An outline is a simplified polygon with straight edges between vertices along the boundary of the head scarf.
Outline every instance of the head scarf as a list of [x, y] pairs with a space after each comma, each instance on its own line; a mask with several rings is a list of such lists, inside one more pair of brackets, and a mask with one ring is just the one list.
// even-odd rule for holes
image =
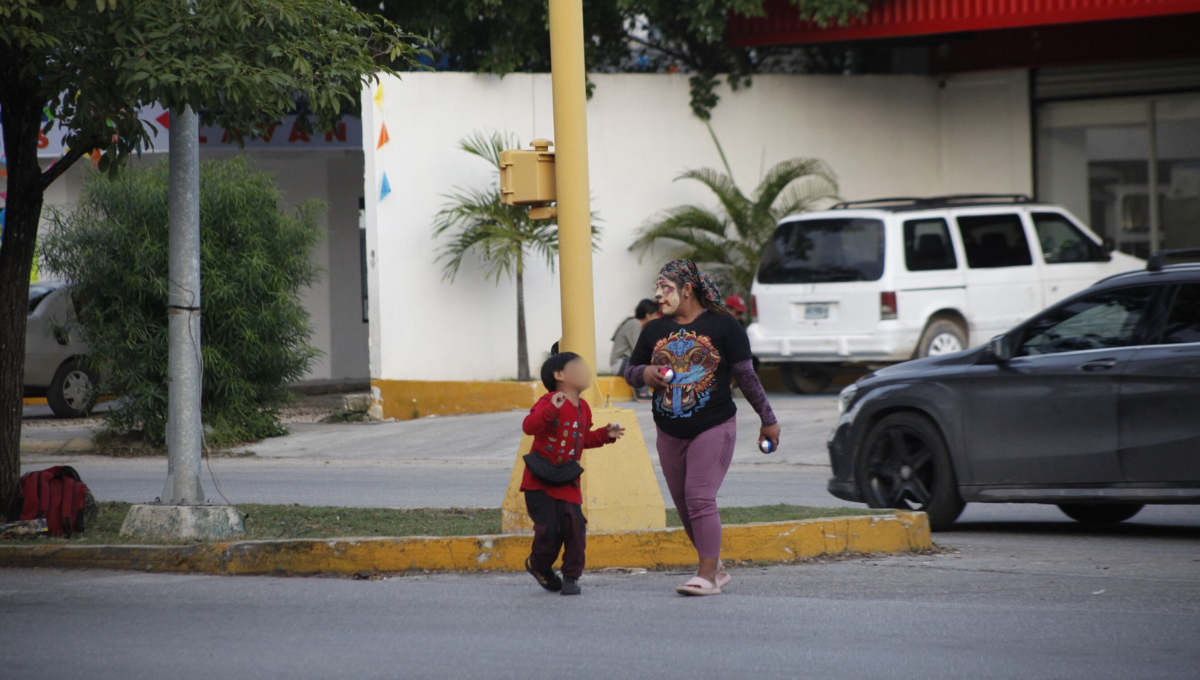
[[686, 284], [691, 283], [694, 290], [703, 295], [706, 300], [718, 306], [723, 306], [720, 290], [711, 277], [699, 271], [696, 265], [693, 261], [685, 259], [678, 259], [667, 263], [660, 271], [659, 275], [667, 278], [678, 283], [681, 287]]

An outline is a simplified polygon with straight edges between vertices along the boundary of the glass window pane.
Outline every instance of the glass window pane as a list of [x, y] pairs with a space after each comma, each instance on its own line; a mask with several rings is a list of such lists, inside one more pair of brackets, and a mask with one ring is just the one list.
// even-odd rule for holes
[[1061, 213], [1033, 213], [1033, 219], [1043, 253], [1045, 262], [1051, 264], [1064, 263], [1105, 261], [1105, 257], [1102, 248], [1085, 235]]
[[778, 226], [773, 237], [764, 250], [758, 276], [761, 283], [814, 283], [848, 281], [873, 281], [881, 278], [884, 264], [884, 228], [882, 220], [851, 218], [847, 219], [822, 219], [787, 222]]
[[1200, 343], [1200, 284], [1185, 284], [1180, 287], [1173, 303], [1164, 332], [1162, 344], [1190, 343]]
[[1128, 346], [1134, 344], [1136, 330], [1154, 290], [1151, 286], [1136, 287], [1102, 292], [1083, 297], [1048, 312], [1034, 322], [1027, 332], [1020, 351], [1020, 355], [1037, 355]]
[[959, 216], [957, 220], [966, 252], [968, 266], [972, 268], [993, 268], [1032, 265], [1032, 260], [1028, 244], [1020, 217], [1015, 214], [999, 214], [1001, 215]]
[[945, 219], [937, 218], [935, 219], [912, 220], [904, 222], [905, 255], [907, 270], [912, 271], [921, 271], [955, 269], [957, 264], [953, 246]]

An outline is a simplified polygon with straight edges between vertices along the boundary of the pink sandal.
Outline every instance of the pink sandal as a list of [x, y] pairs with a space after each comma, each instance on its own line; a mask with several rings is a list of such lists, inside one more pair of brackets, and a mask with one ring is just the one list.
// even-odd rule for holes
[[731, 575], [723, 571], [723, 562], [718, 562], [718, 571], [715, 584], [720, 590], [724, 588], [731, 582]]
[[721, 594], [721, 590], [719, 586], [699, 576], [694, 576], [685, 583], [675, 588], [678, 594], [690, 596], [704, 596]]

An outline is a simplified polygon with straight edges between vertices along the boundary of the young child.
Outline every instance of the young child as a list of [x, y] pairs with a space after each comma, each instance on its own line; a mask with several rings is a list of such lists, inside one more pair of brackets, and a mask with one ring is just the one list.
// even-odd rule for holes
[[[569, 352], [553, 354], [542, 366], [541, 378], [548, 391], [531, 409], [523, 424], [524, 433], [535, 437], [531, 450], [555, 466], [579, 461], [584, 448], [596, 448], [615, 441], [623, 435], [624, 429], [615, 423], [591, 431], [591, 412], [587, 403], [579, 395], [591, 385], [590, 370], [579, 355]], [[535, 476], [527, 464], [520, 488], [525, 494], [528, 513], [534, 523], [534, 537], [526, 568], [546, 590], [576, 596], [581, 590], [577, 583], [585, 564], [585, 519], [582, 513], [579, 477], [563, 484], [556, 484]], [[559, 555], [562, 549], [562, 580], [555, 574], [552, 567]]]

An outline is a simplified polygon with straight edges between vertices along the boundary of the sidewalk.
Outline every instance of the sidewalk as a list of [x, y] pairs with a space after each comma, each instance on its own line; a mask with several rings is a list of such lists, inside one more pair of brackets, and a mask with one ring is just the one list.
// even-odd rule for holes
[[[230, 502], [377, 507], [497, 507], [501, 503], [516, 456], [523, 412], [426, 418], [400, 422], [366, 423], [290, 423], [291, 434], [246, 446], [255, 458], [214, 457], [202, 470], [202, 484], [209, 498], [221, 500], [211, 474], [215, 475]], [[818, 506], [846, 505], [824, 492], [824, 485], [829, 476], [824, 442], [837, 416], [835, 399], [829, 395], [809, 397], [775, 395], [771, 401], [783, 427], [782, 450], [768, 456], [757, 451], [757, 417], [744, 401], [739, 401], [739, 438], [733, 464], [718, 500], [725, 505], [757, 505], [782, 502]], [[100, 500], [148, 501], [161, 494], [166, 475], [166, 458], [117, 458], [88, 456], [82, 444], [99, 422], [63, 425], [38, 420], [22, 432], [22, 466], [25, 471], [62, 463], [75, 466]], [[649, 404], [625, 404], [637, 411], [656, 472], [655, 436]], [[660, 486], [668, 499], [664, 481], [659, 473]]]

